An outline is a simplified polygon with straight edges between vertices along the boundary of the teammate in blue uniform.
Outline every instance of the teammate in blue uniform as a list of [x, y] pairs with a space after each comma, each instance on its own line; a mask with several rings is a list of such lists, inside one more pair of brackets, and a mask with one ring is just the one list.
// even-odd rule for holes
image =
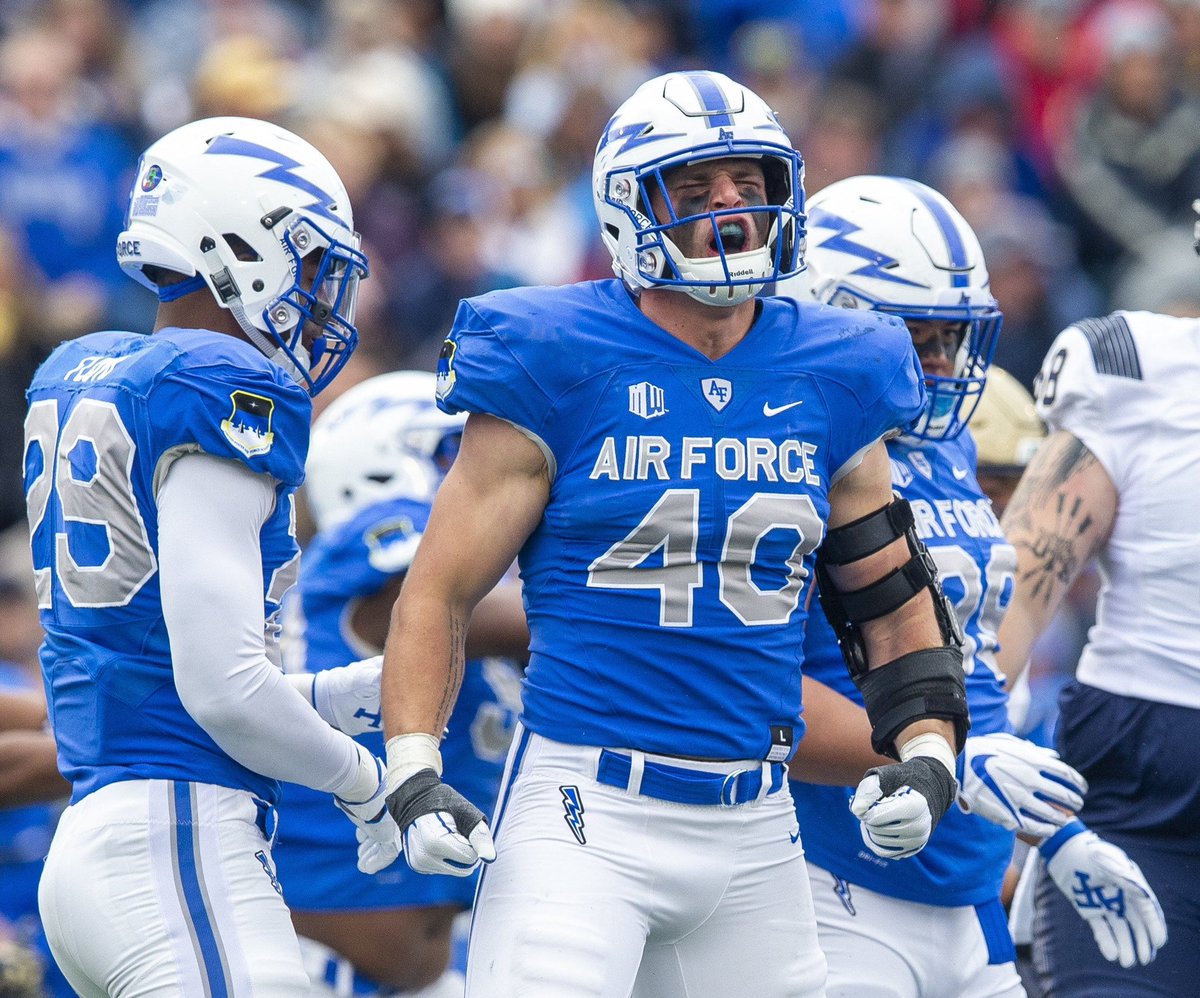
[[309, 986], [269, 852], [278, 779], [296, 780], [337, 795], [366, 838], [359, 859], [368, 868], [395, 858], [399, 834], [382, 810], [381, 766], [374, 756], [327, 722], [371, 692], [372, 669], [355, 665], [289, 681], [278, 668], [277, 613], [297, 568], [293, 491], [302, 481], [313, 395], [330, 382], [355, 347], [355, 287], [367, 271], [344, 186], [320, 152], [282, 128], [250, 119], [220, 118], [185, 124], [150, 146], [139, 162], [117, 258], [128, 273], [157, 292], [160, 302], [154, 333], [98, 332], [61, 345], [39, 369], [27, 394], [25, 476], [35, 578], [45, 636], [40, 656], [61, 770], [72, 786], [71, 804], [58, 824], [39, 887], [39, 906], [55, 958], [80, 995], [302, 995]]
[[[937, 191], [898, 177], [856, 177], [831, 185], [809, 201], [809, 268], [799, 292], [845, 308], [883, 311], [904, 317], [926, 378], [928, 401], [924, 416], [904, 435], [887, 443], [894, 488], [912, 504], [918, 534], [928, 547], [964, 634], [964, 670], [973, 728], [962, 757], [960, 810], [948, 813], [921, 854], [902, 864], [883, 859], [854, 840], [844, 805], [851, 788], [792, 782], [797, 814], [805, 830], [820, 941], [830, 963], [829, 995], [859, 998], [1015, 998], [1024, 994], [999, 894], [1017, 831], [1038, 840], [1053, 836], [1082, 804], [1086, 782], [1052, 752], [1012, 736], [1004, 680], [996, 664], [997, 632], [1014, 585], [1016, 557], [977, 481], [975, 442], [964, 429], [979, 400], [1001, 322], [977, 240], [963, 217]], [[804, 640], [805, 675], [810, 731], [829, 745], [802, 745], [796, 767], [798, 774], [825, 781], [820, 758], [837, 757], [848, 783], [878, 760], [867, 750], [866, 717], [832, 712], [830, 696], [861, 700], [845, 673], [835, 632], [821, 614], [813, 614]], [[809, 689], [814, 680], [834, 691]]]
[[[920, 415], [924, 394], [907, 332], [899, 319], [754, 296], [767, 282], [797, 272], [804, 225], [800, 161], [774, 115], [755, 94], [719, 73], [672, 73], [646, 83], [616, 111], [599, 142], [592, 179], [601, 233], [621, 280], [494, 293], [462, 303], [439, 365], [439, 399], [448, 411], [469, 411], [460, 455], [442, 487], [397, 606], [386, 649], [383, 679], [389, 798], [414, 870], [464, 872], [497, 856], [481, 877], [468, 953], [468, 994], [726, 996], [752, 990], [764, 998], [823, 995], [825, 962], [818, 948], [804, 859], [783, 768], [800, 736], [800, 645], [814, 570], [844, 599], [846, 641], [860, 653], [855, 675], [868, 691], [877, 745], [903, 760], [865, 776], [852, 806], [881, 849], [916, 852], [954, 797], [954, 755], [967, 726], [960, 654], [944, 602], [900, 503], [892, 504], [884, 439]], [[463, 669], [462, 635], [472, 607], [518, 554], [532, 639], [521, 718], [494, 821], [497, 832], [440, 775], [439, 734], [455, 700]]]
[[[434, 374], [422, 372], [395, 372], [374, 377], [342, 394], [315, 423], [304, 492], [320, 531], [305, 552], [297, 591], [302, 604], [303, 665], [314, 673], [382, 650], [391, 609], [425, 525], [434, 488], [456, 451], [465, 418], [441, 414], [434, 402]], [[369, 876], [354, 867], [355, 833], [322, 793], [289, 783], [283, 789], [279, 838], [273, 855], [317, 995], [419, 993], [424, 996], [462, 994], [462, 973], [448, 969], [454, 917], [471, 906], [475, 878], [419, 876], [400, 863]], [[447, 769], [465, 796], [481, 809], [493, 806], [520, 704], [520, 673], [511, 659], [488, 657], [468, 660], [461, 696], [449, 721], [443, 755]], [[510, 650], [523, 653], [528, 641], [516, 585], [508, 595]], [[374, 731], [358, 739], [372, 752], [383, 753], [382, 728], [375, 710]], [[503, 650], [495, 626], [484, 636], [492, 651]]]

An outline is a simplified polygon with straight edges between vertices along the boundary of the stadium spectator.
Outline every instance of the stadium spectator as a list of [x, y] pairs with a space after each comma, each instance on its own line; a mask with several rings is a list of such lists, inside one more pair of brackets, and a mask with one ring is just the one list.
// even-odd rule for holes
[[1113, 0], [1098, 10], [1088, 22], [1089, 38], [1102, 57], [1100, 87], [1079, 104], [1070, 129], [1063, 133], [1055, 149], [1056, 169], [1080, 214], [1085, 266], [1103, 282], [1110, 285], [1122, 269], [1134, 263], [1170, 231], [1191, 231], [1191, 203], [1200, 187], [1200, 100], [1182, 93], [1172, 72], [1171, 25], [1159, 6], [1150, 3]]

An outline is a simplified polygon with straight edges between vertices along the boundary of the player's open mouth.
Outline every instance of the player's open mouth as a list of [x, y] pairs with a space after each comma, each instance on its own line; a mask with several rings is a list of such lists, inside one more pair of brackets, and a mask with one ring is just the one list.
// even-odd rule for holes
[[718, 225], [713, 236], [709, 241], [708, 248], [711, 255], [718, 256], [723, 250], [725, 254], [742, 252], [747, 246], [749, 241], [748, 228], [745, 222], [738, 220], [724, 220]]

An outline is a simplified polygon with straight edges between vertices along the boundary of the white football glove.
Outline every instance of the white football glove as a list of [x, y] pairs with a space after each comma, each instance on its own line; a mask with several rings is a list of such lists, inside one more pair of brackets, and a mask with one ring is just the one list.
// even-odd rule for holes
[[381, 732], [380, 683], [383, 656], [376, 656], [340, 667], [320, 671], [314, 674], [311, 696], [314, 707], [327, 723], [349, 735]]
[[406, 861], [414, 871], [426, 874], [445, 874], [462, 877], [470, 875], [481, 862], [488, 863], [495, 859], [496, 853], [490, 830], [483, 813], [458, 792], [443, 782], [433, 769], [427, 768], [418, 771], [398, 784], [387, 797], [387, 805], [402, 833]]
[[1088, 783], [1077, 771], [1061, 760], [1056, 752], [1010, 734], [995, 733], [967, 737], [964, 750], [963, 782], [958, 795], [958, 804], [962, 811], [976, 814], [1008, 830], [1047, 838], [1072, 819], [1082, 806]]
[[1103, 840], [1079, 821], [1072, 821], [1039, 847], [1050, 876], [1078, 913], [1090, 925], [1102, 956], [1126, 968], [1150, 963], [1167, 940], [1167, 927], [1161, 906], [1136, 863], [1120, 848]]
[[865, 774], [850, 802], [850, 809], [860, 821], [860, 830], [864, 843], [878, 856], [896, 859], [907, 858], [919, 852], [928, 841], [937, 823], [952, 803], [957, 789], [954, 777], [941, 762], [928, 756], [917, 755], [904, 762], [873, 768]]
[[365, 874], [373, 874], [386, 867], [397, 858], [402, 848], [402, 841], [399, 829], [388, 811], [385, 794], [383, 765], [370, 753], [359, 745], [360, 765], [374, 768], [373, 792], [362, 801], [350, 801], [334, 795], [334, 803], [354, 823], [358, 840], [357, 867]]

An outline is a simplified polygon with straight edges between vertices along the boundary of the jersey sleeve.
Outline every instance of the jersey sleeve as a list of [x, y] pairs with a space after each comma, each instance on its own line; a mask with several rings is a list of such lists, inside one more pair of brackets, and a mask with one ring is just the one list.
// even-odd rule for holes
[[282, 369], [267, 368], [265, 360], [263, 368], [247, 368], [224, 364], [205, 366], [179, 365], [157, 383], [147, 399], [147, 415], [159, 455], [196, 450], [243, 464], [255, 472], [268, 474], [292, 488], [303, 482], [311, 418], [311, 399]]
[[[1105, 342], [1120, 334], [1115, 331], [1105, 332], [1103, 327], [1090, 338], [1083, 324], [1076, 324], [1062, 331], [1053, 342], [1044, 360], [1035, 385], [1037, 412], [1051, 431], [1062, 430], [1074, 435], [1096, 456], [1114, 482], [1118, 480], [1121, 446], [1110, 424], [1111, 409], [1108, 396], [1114, 386], [1111, 375], [1101, 369], [1113, 366], [1094, 351], [1093, 342], [1103, 351]], [[1106, 320], [1085, 320], [1102, 326]]]
[[534, 329], [522, 330], [521, 343], [514, 342], [511, 317], [484, 310], [474, 298], [460, 303], [451, 333], [443, 345], [437, 368], [437, 395], [439, 406], [448, 413], [473, 412], [489, 414], [510, 422], [541, 441], [545, 440], [545, 426], [553, 401], [531, 369], [538, 338]]
[[926, 397], [922, 372], [906, 326], [899, 318], [878, 313], [858, 312], [851, 314], [865, 326], [858, 336], [843, 341], [840, 370], [827, 397], [834, 423], [839, 429], [830, 442], [835, 481], [852, 468], [846, 466], [865, 448], [877, 440], [895, 435], [910, 426], [922, 412]]

